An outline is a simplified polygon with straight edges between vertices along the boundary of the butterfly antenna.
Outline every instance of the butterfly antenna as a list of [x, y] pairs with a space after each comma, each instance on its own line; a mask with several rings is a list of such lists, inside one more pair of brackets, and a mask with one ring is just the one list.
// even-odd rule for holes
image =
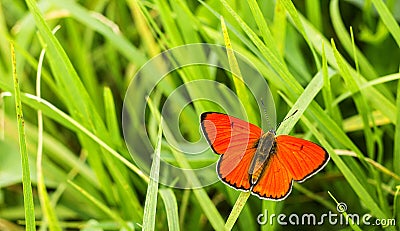
[[283, 122], [295, 115], [298, 111], [298, 109], [296, 109], [293, 113], [281, 121], [278, 126], [278, 128], [281, 124]]
[[262, 97], [261, 99], [261, 103], [263, 107], [264, 114], [266, 118], [268, 125], [267, 123], [269, 129], [271, 126], [271, 122], [266, 110], [266, 107], [264, 103]]
[[291, 115], [285, 118], [282, 122], [286, 120], [295, 115], [298, 111], [298, 109], [296, 109]]

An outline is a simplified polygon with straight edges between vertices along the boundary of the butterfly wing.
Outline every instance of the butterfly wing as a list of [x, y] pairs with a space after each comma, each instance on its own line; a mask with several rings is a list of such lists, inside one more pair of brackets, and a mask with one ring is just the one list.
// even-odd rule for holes
[[252, 192], [262, 198], [276, 200], [284, 200], [289, 194], [292, 187], [292, 179], [301, 182], [313, 175], [323, 168], [329, 160], [329, 154], [321, 147], [315, 143], [298, 138], [286, 135], [281, 135], [276, 137], [276, 145], [275, 152], [270, 154], [269, 161], [260, 179], [254, 187], [253, 186]]
[[277, 154], [276, 153], [270, 155], [268, 162], [260, 178], [252, 189], [252, 193], [264, 199], [277, 200], [282, 200], [286, 198], [289, 194], [291, 190], [292, 184], [292, 178], [289, 173], [285, 167], [281, 162]]
[[250, 183], [248, 177], [248, 170], [253, 156], [257, 148], [258, 141], [263, 133], [259, 127], [237, 118], [220, 113], [214, 112], [206, 112], [201, 115], [201, 123], [203, 132], [208, 142], [215, 153], [222, 155], [219, 160], [217, 166], [217, 172], [222, 181], [235, 188], [246, 190], [250, 189]]
[[276, 148], [278, 157], [282, 164], [288, 171], [294, 180], [301, 182], [310, 177], [322, 169], [326, 164], [329, 160], [329, 155], [325, 149], [318, 145], [312, 142], [302, 139], [291, 136], [285, 135], [276, 136], [277, 148]]

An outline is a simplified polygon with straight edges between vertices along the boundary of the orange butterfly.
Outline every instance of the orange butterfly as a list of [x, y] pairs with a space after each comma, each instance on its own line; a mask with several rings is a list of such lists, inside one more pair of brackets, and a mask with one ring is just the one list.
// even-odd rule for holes
[[222, 181], [232, 187], [244, 191], [251, 190], [251, 193], [263, 199], [276, 200], [283, 200], [290, 194], [293, 181], [302, 182], [318, 172], [326, 165], [329, 160], [329, 155], [325, 149], [315, 143], [288, 135], [283, 135], [275, 136], [275, 131], [273, 130], [263, 133], [262, 129], [245, 121], [225, 114], [214, 112], [206, 112], [201, 115], [201, 120], [202, 130], [207, 140], [214, 152], [221, 155], [217, 165], [217, 173]]

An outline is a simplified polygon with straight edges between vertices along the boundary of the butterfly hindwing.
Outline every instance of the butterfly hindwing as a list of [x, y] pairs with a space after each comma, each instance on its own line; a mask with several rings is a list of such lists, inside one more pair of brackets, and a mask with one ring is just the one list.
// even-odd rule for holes
[[219, 178], [224, 182], [233, 187], [237, 189], [248, 190], [251, 188], [248, 171], [252, 158], [254, 154], [255, 150], [254, 148], [248, 148], [243, 154], [241, 151], [235, 152], [236, 151], [231, 151], [221, 156], [218, 162], [217, 166], [217, 170]]
[[289, 173], [276, 154], [272, 154], [269, 158], [268, 162], [269, 161], [260, 178], [252, 189], [252, 193], [255, 194], [261, 198], [265, 199], [278, 200], [282, 200], [288, 196], [291, 190], [292, 184], [292, 178]]
[[212, 112], [206, 112], [201, 115], [201, 123], [203, 132], [208, 142], [214, 151], [216, 153], [222, 155], [218, 161], [217, 170], [219, 177], [226, 183], [235, 188], [246, 190], [250, 189], [250, 185], [248, 177], [248, 170], [253, 156], [257, 148], [258, 141], [263, 132], [259, 127], [237, 118], [220, 113]]

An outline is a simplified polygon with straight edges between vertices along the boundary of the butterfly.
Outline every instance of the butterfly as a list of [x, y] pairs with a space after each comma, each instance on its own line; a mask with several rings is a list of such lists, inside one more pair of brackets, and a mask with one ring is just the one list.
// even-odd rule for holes
[[216, 112], [206, 112], [201, 115], [201, 126], [203, 133], [212, 149], [215, 153], [221, 155], [217, 164], [217, 172], [220, 179], [229, 186], [242, 191], [248, 191], [262, 199], [275, 200], [283, 200], [290, 194], [292, 187], [293, 181], [302, 182], [318, 172], [326, 165], [330, 158], [328, 152], [322, 147], [312, 142], [302, 139], [287, 135], [276, 135], [274, 129], [264, 133], [262, 129], [255, 125], [232, 116]]

